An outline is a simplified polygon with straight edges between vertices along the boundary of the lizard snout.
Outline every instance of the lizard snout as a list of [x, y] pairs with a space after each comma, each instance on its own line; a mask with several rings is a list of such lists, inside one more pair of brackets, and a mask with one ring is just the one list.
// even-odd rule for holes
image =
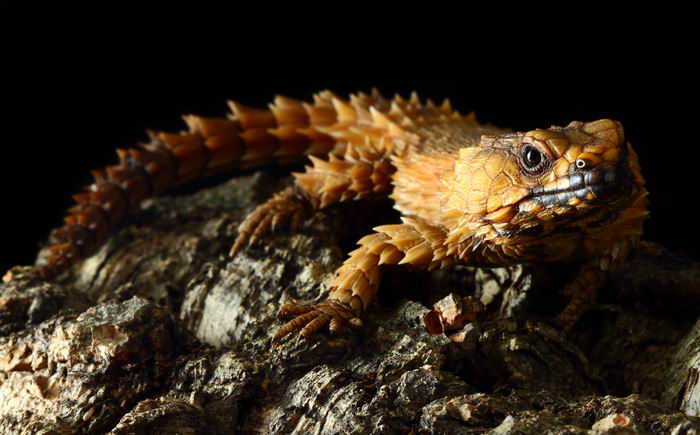
[[627, 151], [623, 149], [612, 158], [606, 159], [599, 159], [594, 163], [585, 158], [579, 158], [572, 165], [571, 187], [576, 189], [576, 197], [585, 202], [614, 200], [624, 196], [630, 185], [631, 175], [627, 163]]
[[607, 202], [624, 197], [630, 185], [631, 179], [631, 174], [627, 166], [627, 150], [617, 150], [616, 154], [605, 156], [583, 152], [570, 166], [568, 173], [555, 181], [532, 190], [533, 199], [548, 208], [557, 206], [572, 207], [582, 206], [587, 207], [596, 202]]

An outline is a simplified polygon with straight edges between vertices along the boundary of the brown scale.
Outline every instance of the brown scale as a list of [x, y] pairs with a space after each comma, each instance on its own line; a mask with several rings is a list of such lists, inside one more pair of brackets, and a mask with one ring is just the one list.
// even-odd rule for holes
[[580, 273], [564, 290], [572, 299], [556, 319], [566, 331], [593, 302], [601, 284], [624, 260], [641, 236], [643, 221], [648, 217], [646, 191], [636, 155], [625, 139], [621, 125], [614, 121], [573, 122], [566, 126], [519, 133], [478, 123], [473, 114], [464, 116], [453, 110], [447, 100], [439, 106], [416, 97], [386, 99], [374, 90], [371, 94], [358, 94], [344, 100], [327, 91], [314, 95], [312, 104], [278, 96], [269, 110], [251, 109], [231, 102], [233, 113], [227, 120], [185, 115], [188, 133], [151, 133], [151, 142], [138, 149], [119, 152], [120, 164], [95, 173], [96, 182], [77, 197], [64, 226], [54, 232], [45, 270], [56, 273], [93, 250], [144, 198], [189, 179], [235, 168], [293, 161], [305, 155], [315, 155], [303, 173], [294, 173], [295, 183], [256, 208], [241, 224], [231, 251], [233, 256], [281, 225], [298, 226], [309, 213], [340, 201], [389, 196], [403, 216], [401, 224], [381, 226], [358, 242], [359, 246], [336, 272], [327, 301], [312, 306], [282, 305], [279, 314], [295, 317], [276, 332], [273, 342], [298, 330], [304, 337], [327, 325], [332, 332], [344, 325], [361, 326], [360, 317], [378, 292], [382, 264], [400, 264], [428, 271], [458, 262], [489, 267], [528, 262], [580, 262]]

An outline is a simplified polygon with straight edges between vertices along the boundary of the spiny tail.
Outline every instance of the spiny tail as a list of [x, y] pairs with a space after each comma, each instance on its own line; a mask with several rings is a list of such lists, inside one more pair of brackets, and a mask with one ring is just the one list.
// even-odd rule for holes
[[328, 91], [314, 95], [314, 104], [307, 104], [278, 95], [269, 110], [249, 108], [234, 102], [229, 103], [233, 113], [226, 118], [212, 118], [189, 115], [182, 116], [189, 129], [179, 133], [149, 131], [150, 141], [135, 148], [117, 151], [119, 163], [101, 170], [92, 171], [94, 182], [86, 188], [86, 192], [73, 195], [77, 204], [68, 210], [64, 225], [54, 230], [50, 236], [47, 255], [41, 265], [41, 273], [46, 279], [61, 273], [77, 261], [91, 254], [130, 213], [137, 210], [143, 200], [191, 179], [215, 174], [236, 168], [247, 168], [273, 163], [286, 163], [297, 160], [303, 155], [320, 155], [332, 152], [337, 145], [337, 140], [317, 129], [337, 122], [332, 100], [335, 96]]
[[344, 154], [348, 144], [359, 146], [372, 146], [374, 150], [388, 154], [396, 151], [391, 148], [414, 140], [411, 131], [425, 120], [424, 115], [444, 116], [451, 111], [448, 104], [438, 109], [430, 104], [424, 107], [414, 94], [409, 102], [397, 97], [393, 100], [385, 99], [374, 89], [371, 95], [360, 93], [345, 101], [327, 90], [314, 95], [311, 105], [279, 95], [267, 109], [249, 108], [235, 102], [229, 103], [233, 113], [224, 118], [213, 118], [190, 115], [182, 116], [190, 130], [177, 133], [149, 131], [150, 141], [135, 148], [117, 151], [119, 164], [92, 172], [95, 182], [85, 188], [86, 192], [74, 195], [76, 205], [68, 209], [64, 225], [51, 232], [46, 256], [39, 260], [43, 278], [55, 277], [81, 259], [90, 255], [129, 214], [138, 209], [142, 201], [167, 189], [198, 177], [211, 175], [237, 168], [248, 168], [274, 163], [290, 163], [308, 155]]

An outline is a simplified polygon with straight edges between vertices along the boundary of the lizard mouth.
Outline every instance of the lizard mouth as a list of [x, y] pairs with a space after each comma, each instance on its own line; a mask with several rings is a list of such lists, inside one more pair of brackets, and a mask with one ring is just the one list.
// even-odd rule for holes
[[627, 165], [627, 151], [623, 150], [615, 161], [605, 161], [590, 169], [581, 169], [573, 162], [567, 175], [560, 178], [553, 187], [538, 186], [531, 190], [532, 199], [548, 208], [557, 206], [574, 207], [583, 203], [589, 206], [596, 204], [607, 204], [624, 198], [631, 186], [632, 175]]

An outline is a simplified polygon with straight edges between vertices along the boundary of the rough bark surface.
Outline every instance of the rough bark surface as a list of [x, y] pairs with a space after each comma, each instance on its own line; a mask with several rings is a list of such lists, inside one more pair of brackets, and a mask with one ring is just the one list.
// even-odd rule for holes
[[[287, 183], [261, 171], [190, 195], [158, 198], [147, 203], [98, 251], [57, 284], [40, 281], [33, 267], [15, 267], [4, 276], [0, 291], [0, 433], [275, 433], [424, 433], [491, 434], [700, 433], [700, 268], [698, 263], [646, 241], [600, 295], [600, 307], [584, 317], [567, 337], [548, 323], [566, 301], [558, 291], [576, 269], [566, 267], [534, 268], [517, 266], [483, 271], [462, 266], [428, 275], [400, 269], [387, 269], [378, 300], [367, 313], [363, 330], [286, 339], [275, 348], [269, 342], [280, 322], [275, 318], [278, 306], [291, 298], [318, 302], [325, 297], [325, 285], [356, 240], [376, 225], [397, 220], [387, 203], [345, 203], [314, 216], [300, 231], [277, 231], [262, 244], [249, 247], [233, 259], [226, 257], [239, 222], [253, 206]], [[487, 305], [475, 321], [447, 334], [428, 334], [422, 320], [435, 303], [449, 297], [441, 306], [474, 295]]]

